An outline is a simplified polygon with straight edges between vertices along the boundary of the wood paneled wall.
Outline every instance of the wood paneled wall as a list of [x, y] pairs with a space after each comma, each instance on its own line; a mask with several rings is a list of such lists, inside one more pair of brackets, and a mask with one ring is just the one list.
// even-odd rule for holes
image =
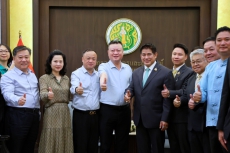
[[[136, 22], [139, 26], [142, 32], [142, 40], [141, 45], [148, 42], [153, 43], [157, 48], [159, 56], [158, 57], [158, 61], [164, 59], [164, 65], [172, 69], [171, 54], [173, 44], [179, 42], [186, 44], [190, 50], [195, 46], [202, 45], [202, 41], [207, 37], [213, 34], [216, 28], [216, 24], [212, 24], [217, 21], [214, 13], [216, 10], [216, 1], [212, 0], [173, 0], [169, 1], [163, 0], [154, 0], [150, 1], [136, 0], [131, 1], [117, 0], [118, 1], [110, 0], [91, 1], [87, 0], [82, 1], [76, 0], [34, 0], [34, 10], [34, 65], [35, 69], [38, 73], [38, 77], [44, 74], [44, 67], [45, 61], [49, 53], [55, 49], [60, 49], [67, 55], [68, 75], [74, 70], [82, 65], [81, 60], [81, 52], [88, 48], [94, 49], [98, 54], [98, 61], [108, 61], [107, 50], [107, 46], [105, 38], [106, 29], [107, 29], [110, 23], [119, 18], [128, 18]], [[139, 48], [134, 53], [124, 56], [123, 61], [136, 61], [140, 63]], [[137, 66], [131, 66], [135, 69]], [[189, 59], [187, 62], [189, 66]]]

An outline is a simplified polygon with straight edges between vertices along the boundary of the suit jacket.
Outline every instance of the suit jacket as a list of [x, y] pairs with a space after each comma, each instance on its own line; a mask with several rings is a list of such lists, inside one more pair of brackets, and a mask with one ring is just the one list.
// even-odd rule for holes
[[224, 132], [224, 137], [227, 141], [229, 139], [230, 131], [230, 80], [229, 82], [230, 76], [230, 57], [228, 60], [228, 64], [227, 64], [225, 77], [222, 92], [221, 101], [220, 105], [218, 121], [217, 125], [217, 129], [225, 131]]
[[156, 64], [148, 78], [146, 82], [144, 88], [142, 83], [144, 70], [144, 66], [140, 67], [133, 72], [131, 84], [129, 85], [128, 90], [130, 90], [132, 97], [135, 96], [134, 105], [134, 115], [133, 117], [135, 125], [139, 126], [138, 125], [141, 117], [143, 124], [145, 128], [159, 128], [160, 121], [163, 121], [168, 122], [168, 119], [172, 104], [172, 99], [168, 98], [164, 98], [161, 96], [161, 92], [163, 89], [163, 84], [165, 84], [168, 88], [169, 89], [174, 89], [175, 82], [171, 71], [167, 68], [157, 63]]
[[[176, 95], [181, 96], [184, 94], [187, 86], [187, 82], [190, 77], [194, 74], [193, 70], [185, 65], [183, 65], [179, 70], [176, 75], [175, 78], [175, 90], [169, 90], [170, 94], [170, 98], [171, 98], [175, 99]], [[177, 108], [173, 106], [172, 113], [170, 117], [170, 122], [175, 123], [186, 123], [188, 118], [187, 119], [188, 111], [188, 103], [181, 103], [180, 107]]]
[[[191, 131], [193, 130], [197, 132], [203, 132], [203, 129], [204, 131], [206, 120], [205, 122], [206, 114], [206, 103], [198, 103], [193, 110], [188, 108], [188, 130]], [[196, 77], [196, 73], [195, 73], [188, 79], [187, 86], [185, 93], [179, 98], [181, 98], [181, 102], [188, 105], [189, 100], [190, 98], [190, 94], [193, 94], [195, 91], [195, 85]]]

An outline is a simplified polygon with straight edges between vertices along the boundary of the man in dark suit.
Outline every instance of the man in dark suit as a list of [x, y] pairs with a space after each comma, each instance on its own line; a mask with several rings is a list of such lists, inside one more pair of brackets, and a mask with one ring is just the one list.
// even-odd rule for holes
[[170, 111], [172, 104], [172, 100], [169, 98], [162, 98], [161, 93], [164, 83], [170, 90], [174, 88], [174, 79], [171, 71], [167, 68], [161, 65], [156, 62], [157, 54], [155, 45], [150, 44], [146, 44], [141, 47], [140, 52], [141, 52], [140, 56], [144, 66], [141, 67], [135, 70], [132, 75], [132, 80], [129, 86], [126, 91], [125, 98], [124, 98], [126, 102], [129, 102], [131, 97], [135, 97], [134, 104], [134, 114], [133, 118], [136, 126], [136, 133], [138, 152], [141, 153], [151, 153], [151, 151], [155, 153], [163, 153], [164, 151], [165, 130], [167, 129], [168, 125], [168, 119]]
[[[219, 140], [221, 144], [226, 150], [230, 151], [230, 110], [230, 80], [230, 58], [228, 58], [228, 62], [226, 70], [224, 82], [222, 92], [222, 94], [220, 108], [218, 119], [217, 127], [218, 131], [218, 134]], [[229, 48], [230, 50], [230, 46], [229, 44]]]
[[[195, 91], [196, 84], [198, 84], [201, 78], [206, 66], [207, 66], [208, 62], [205, 58], [204, 50], [202, 49], [197, 49], [190, 53], [191, 66], [195, 73], [188, 79], [187, 86], [185, 93], [180, 97], [179, 101], [185, 105], [188, 105], [190, 109], [188, 111], [188, 134], [189, 142], [191, 150], [191, 153], [210, 153], [210, 148], [207, 130], [205, 128], [206, 107], [206, 103], [200, 103], [196, 104], [192, 99], [192, 95]], [[178, 97], [177, 99], [174, 100], [178, 100]]]
[[[172, 114], [170, 115], [168, 132], [169, 141], [170, 145], [170, 149], [172, 153], [186, 153], [190, 152], [190, 149], [188, 139], [187, 121], [188, 111], [188, 105], [186, 104], [174, 101], [173, 103]], [[187, 48], [184, 44], [180, 44], [178, 43], [174, 45], [172, 53], [172, 61], [174, 65], [173, 68], [173, 72], [175, 79], [175, 90], [168, 90], [166, 85], [165, 87], [164, 85], [164, 90], [162, 90], [162, 96], [165, 98], [169, 97], [170, 98], [176, 98], [176, 96], [181, 96], [184, 94], [187, 84], [187, 82], [191, 75], [194, 73], [191, 68], [190, 68], [185, 65], [185, 61], [187, 60], [188, 49]]]

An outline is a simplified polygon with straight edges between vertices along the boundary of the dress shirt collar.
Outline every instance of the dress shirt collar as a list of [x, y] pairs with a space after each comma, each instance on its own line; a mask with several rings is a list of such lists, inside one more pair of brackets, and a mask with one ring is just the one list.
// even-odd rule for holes
[[145, 70], [148, 68], [150, 69], [150, 71], [153, 70], [154, 66], [155, 68], [156, 62], [156, 61], [149, 67], [145, 66], [147, 65], [144, 65]]
[[[182, 64], [182, 65], [176, 68], [177, 71], [179, 71], [181, 67], [185, 65], [185, 63]], [[173, 71], [175, 68], [173, 66]]]
[[[49, 75], [51, 79], [55, 78], [56, 79], [55, 75], [53, 75], [52, 73], [50, 74]], [[60, 76], [62, 77], [60, 78], [67, 79], [67, 76], [65, 75], [64, 76]]]
[[226, 66], [227, 64], [227, 60], [229, 59], [224, 59], [226, 60], [221, 60], [222, 63], [221, 66]]
[[[84, 74], [87, 73], [88, 73], [88, 72], [82, 64], [82, 70]], [[92, 74], [94, 74], [95, 73], [95, 69], [94, 69]]]
[[[108, 62], [111, 69], [113, 68], [117, 68], [116, 67], [112, 62], [110, 59], [109, 62]], [[121, 69], [125, 68], [124, 64], [121, 62]]]
[[[24, 72], [19, 69], [15, 66], [13, 69], [17, 74], [22, 75], [23, 73], [26, 74]], [[32, 71], [28, 68], [27, 70], [28, 74], [32, 73]]]

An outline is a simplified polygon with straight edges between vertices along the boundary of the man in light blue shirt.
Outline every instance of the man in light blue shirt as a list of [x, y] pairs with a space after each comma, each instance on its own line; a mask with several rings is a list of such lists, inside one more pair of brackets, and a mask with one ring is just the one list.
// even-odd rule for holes
[[206, 126], [208, 130], [211, 149], [211, 153], [222, 152], [220, 151], [227, 152], [221, 146], [218, 140], [218, 131], [216, 128], [218, 119], [222, 89], [225, 74], [227, 62], [227, 58], [230, 57], [230, 45], [224, 42], [230, 38], [229, 36], [230, 28], [226, 27], [221, 27], [215, 32], [216, 44], [217, 50], [220, 56], [220, 59], [212, 62], [206, 67], [204, 74], [200, 82], [200, 90], [198, 86], [198, 92], [197, 90], [194, 94], [194, 101], [197, 102], [203, 102], [207, 101], [206, 122]]
[[97, 54], [93, 50], [89, 49], [83, 52], [82, 63], [83, 61], [83, 66], [72, 72], [71, 77], [71, 86], [70, 90], [73, 95], [73, 109], [74, 107], [73, 116], [73, 129], [74, 151], [76, 153], [98, 153], [99, 124], [99, 116], [98, 112], [99, 108], [99, 100], [100, 88], [98, 72], [94, 68], [96, 65], [97, 58]]
[[19, 46], [14, 48], [13, 52], [15, 67], [10, 71], [4, 74], [1, 79], [1, 87], [2, 93], [6, 102], [7, 107], [6, 112], [6, 134], [10, 135], [9, 145], [8, 147], [11, 153], [25, 153], [34, 152], [34, 148], [38, 133], [39, 125], [39, 111], [40, 107], [39, 100], [39, 96], [38, 81], [34, 73], [31, 72], [28, 68], [30, 61], [31, 50], [25, 46]]
[[114, 40], [109, 43], [108, 50], [109, 62], [100, 64], [98, 69], [100, 76], [100, 85], [102, 90], [100, 100], [101, 104], [100, 113], [100, 133], [101, 149], [101, 153], [109, 153], [113, 140], [113, 131], [115, 131], [115, 152], [124, 153], [128, 153], [129, 132], [131, 120], [131, 113], [129, 105], [124, 101], [124, 94], [125, 90], [129, 85], [131, 81], [132, 70], [129, 65], [121, 62], [121, 60], [123, 57], [123, 53], [122, 42]]

